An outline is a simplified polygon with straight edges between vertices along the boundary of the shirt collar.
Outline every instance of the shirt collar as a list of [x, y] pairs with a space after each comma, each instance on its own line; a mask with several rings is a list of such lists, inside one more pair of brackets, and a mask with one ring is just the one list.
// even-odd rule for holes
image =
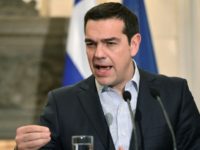
[[[128, 84], [132, 83], [134, 86], [137, 92], [139, 91], [139, 84], [140, 76], [138, 68], [136, 63], [134, 59], [133, 61], [134, 69], [134, 71], [135, 69], [134, 74], [131, 80], [128, 82], [127, 83], [125, 87], [125, 90], [127, 85]], [[95, 82], [98, 93], [100, 93], [106, 91], [108, 88], [109, 90], [109, 87], [101, 85], [102, 84], [98, 83], [98, 82], [95, 78]]]

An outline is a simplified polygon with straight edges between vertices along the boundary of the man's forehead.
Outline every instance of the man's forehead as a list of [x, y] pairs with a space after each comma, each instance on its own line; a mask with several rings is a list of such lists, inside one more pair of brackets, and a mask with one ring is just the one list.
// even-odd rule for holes
[[88, 25], [91, 26], [89, 25], [103, 24], [108, 25], [106, 24], [114, 26], [117, 25], [121, 25], [124, 29], [124, 21], [122, 19], [116, 18], [108, 18], [104, 19], [100, 19], [94, 20], [92, 19], [88, 20], [86, 24], [86, 29]]
[[88, 23], [86, 25], [85, 34], [86, 36], [90, 36], [95, 34], [99, 36], [106, 36], [104, 37], [102, 38], [106, 38], [117, 37], [117, 33], [119, 35], [124, 34], [123, 29], [124, 31], [124, 25], [123, 21], [122, 21], [118, 19], [107, 19], [105, 20], [92, 20], [88, 21]]

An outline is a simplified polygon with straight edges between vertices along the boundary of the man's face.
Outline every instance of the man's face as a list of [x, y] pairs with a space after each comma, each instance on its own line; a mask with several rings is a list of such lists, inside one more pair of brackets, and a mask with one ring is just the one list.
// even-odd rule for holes
[[89, 20], [86, 25], [85, 30], [85, 44], [86, 42], [87, 55], [91, 70], [97, 81], [102, 85], [106, 85], [112, 87], [121, 91], [127, 81], [131, 79], [134, 73], [134, 69], [132, 61], [132, 57], [136, 55], [139, 46], [137, 45], [140, 40], [140, 34], [134, 36], [139, 36], [139, 40], [132, 41], [129, 44], [127, 36], [123, 33], [124, 23], [122, 20], [117, 19], [113, 18], [114, 19], [94, 20]]

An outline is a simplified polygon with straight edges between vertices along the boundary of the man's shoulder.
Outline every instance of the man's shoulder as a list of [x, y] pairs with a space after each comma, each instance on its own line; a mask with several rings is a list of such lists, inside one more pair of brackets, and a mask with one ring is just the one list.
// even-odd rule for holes
[[[161, 74], [156, 74], [144, 71], [145, 70], [140, 70], [140, 74], [141, 82], [150, 84], [150, 86], [155, 86], [157, 87], [166, 89], [167, 88], [173, 88], [171, 89], [177, 88], [179, 89], [184, 86], [188, 87], [187, 83], [188, 84], [186, 79], [179, 77], [173, 76], [169, 76]], [[148, 82], [145, 82], [146, 81]]]
[[50, 93], [59, 94], [65, 94], [74, 93], [72, 94], [76, 93], [81, 89], [88, 89], [86, 88], [91, 87], [91, 84], [93, 87], [94, 82], [94, 78], [95, 77], [91, 76], [78, 82], [74, 84], [61, 87], [51, 90]]
[[142, 79], [146, 79], [155, 81], [164, 82], [184, 82], [187, 80], [181, 77], [174, 76], [170, 76], [162, 74], [148, 72], [140, 69], [140, 75]]

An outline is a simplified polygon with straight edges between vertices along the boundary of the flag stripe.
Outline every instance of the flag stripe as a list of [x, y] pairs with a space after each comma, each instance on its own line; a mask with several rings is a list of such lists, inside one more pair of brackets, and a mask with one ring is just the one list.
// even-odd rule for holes
[[74, 6], [75, 5], [82, 0], [75, 0], [74, 2]]
[[155, 73], [158, 73], [158, 71], [155, 57], [154, 50], [151, 38], [150, 30], [149, 28], [148, 21], [146, 13], [145, 5], [143, 0], [123, 0], [123, 4], [133, 12], [136, 14], [139, 20], [140, 30], [142, 37], [141, 45], [140, 46], [139, 51], [135, 57], [134, 58], [138, 65], [140, 67], [145, 70]]
[[77, 68], [74, 64], [69, 56], [69, 55], [66, 54], [66, 59], [65, 57], [66, 62], [64, 70], [64, 75], [67, 77], [64, 77], [63, 81], [63, 85], [70, 85], [75, 83], [83, 79], [82, 75], [80, 73], [77, 69]]
[[68, 37], [66, 51], [66, 58], [64, 74], [63, 85], [67, 85], [75, 83], [87, 77], [91, 74], [90, 68], [87, 59], [86, 50], [84, 40], [84, 16], [87, 10], [91, 8], [91, 7], [95, 5], [95, 0], [75, 0], [75, 5], [72, 14], [69, 26], [68, 33]]

